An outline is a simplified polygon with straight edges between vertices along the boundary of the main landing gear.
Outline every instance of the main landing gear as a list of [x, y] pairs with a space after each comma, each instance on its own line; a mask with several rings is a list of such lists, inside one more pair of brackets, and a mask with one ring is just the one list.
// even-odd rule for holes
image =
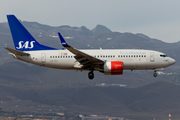
[[89, 79], [92, 80], [94, 78], [94, 74], [93, 71], [90, 71], [88, 74]]
[[157, 74], [155, 70], [153, 76], [156, 77], [157, 77]]

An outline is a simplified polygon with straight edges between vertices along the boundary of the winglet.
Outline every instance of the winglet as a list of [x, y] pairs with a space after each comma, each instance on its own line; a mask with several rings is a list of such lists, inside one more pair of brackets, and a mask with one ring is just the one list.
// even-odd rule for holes
[[60, 33], [58, 32], [59, 37], [62, 45], [66, 48], [66, 47], [70, 47], [66, 42]]

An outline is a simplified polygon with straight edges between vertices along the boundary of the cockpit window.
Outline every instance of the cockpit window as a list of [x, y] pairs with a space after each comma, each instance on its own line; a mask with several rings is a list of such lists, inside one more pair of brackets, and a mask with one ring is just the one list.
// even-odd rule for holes
[[160, 55], [160, 57], [169, 57], [166, 55]]

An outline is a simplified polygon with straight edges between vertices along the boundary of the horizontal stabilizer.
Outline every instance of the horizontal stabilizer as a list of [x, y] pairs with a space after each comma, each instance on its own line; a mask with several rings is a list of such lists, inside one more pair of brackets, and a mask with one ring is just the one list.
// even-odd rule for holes
[[31, 54], [27, 53], [10, 48], [6, 47], [4, 48], [6, 49], [12, 53], [16, 55], [27, 56]]

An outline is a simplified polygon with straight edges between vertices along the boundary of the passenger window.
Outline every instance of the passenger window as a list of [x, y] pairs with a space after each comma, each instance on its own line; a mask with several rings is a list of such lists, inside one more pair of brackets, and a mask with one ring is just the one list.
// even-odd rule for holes
[[133, 57], [133, 55], [130, 56]]
[[146, 55], [143, 56], [146, 57]]
[[52, 56], [49, 57], [52, 58]]

